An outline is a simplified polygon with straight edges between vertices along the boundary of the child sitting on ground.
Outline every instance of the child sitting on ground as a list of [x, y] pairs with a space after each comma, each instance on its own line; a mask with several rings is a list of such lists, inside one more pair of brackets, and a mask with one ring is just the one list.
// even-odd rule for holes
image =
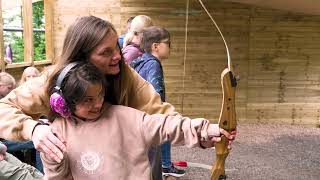
[[159, 145], [169, 140], [174, 144], [183, 144], [189, 147], [213, 147], [214, 143], [221, 140], [221, 135], [224, 135], [233, 141], [234, 137], [224, 130], [219, 128], [217, 124], [210, 124], [209, 121], [201, 118], [191, 120], [178, 114], [170, 116], [161, 114], [149, 115], [141, 111], [128, 107], [117, 105], [112, 105], [104, 101], [106, 88], [108, 85], [104, 76], [95, 66], [87, 62], [77, 63], [73, 62], [65, 67], [58, 67], [50, 78], [47, 91], [51, 95], [50, 99], [50, 103], [52, 111], [49, 116], [49, 120], [52, 121], [51, 127], [57, 136], [65, 140], [67, 149], [62, 161], [58, 163], [42, 153], [45, 176], [46, 179], [75, 179], [79, 180], [83, 179], [87, 180], [94, 179], [110, 179], [114, 180], [123, 179], [151, 179], [151, 172], [148, 157], [148, 150], [151, 145]]

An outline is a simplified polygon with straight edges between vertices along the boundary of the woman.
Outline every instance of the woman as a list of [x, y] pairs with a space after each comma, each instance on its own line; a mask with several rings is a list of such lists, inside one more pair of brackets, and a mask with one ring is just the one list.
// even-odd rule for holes
[[[128, 106], [152, 114], [158, 113], [161, 114], [170, 114], [174, 113], [174, 107], [168, 103], [162, 103], [159, 94], [155, 92], [154, 88], [124, 63], [117, 41], [118, 39], [116, 31], [112, 24], [99, 18], [92, 16], [86, 16], [80, 18], [68, 28], [64, 42], [60, 58], [57, 62], [57, 66], [64, 66], [72, 61], [80, 61], [83, 59], [87, 59], [99, 69], [106, 77], [110, 85], [107, 89], [108, 93], [105, 99], [113, 104]], [[55, 129], [36, 120], [42, 115], [48, 115], [50, 109], [49, 104], [49, 96], [46, 91], [47, 81], [52, 71], [48, 70], [38, 77], [31, 80], [12, 91], [9, 95], [0, 100], [0, 137], [9, 140], [32, 140], [36, 149], [43, 152], [56, 161], [60, 162], [66, 149], [63, 138], [59, 136], [55, 136]]]

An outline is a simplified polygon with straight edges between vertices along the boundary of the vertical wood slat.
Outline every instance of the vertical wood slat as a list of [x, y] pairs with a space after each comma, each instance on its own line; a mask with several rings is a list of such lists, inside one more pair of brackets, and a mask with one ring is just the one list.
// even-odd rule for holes
[[24, 61], [27, 62], [32, 62], [33, 65], [34, 56], [33, 49], [33, 30], [32, 11], [32, 1], [30, 0], [22, 0], [23, 8], [22, 6], [23, 16], [23, 24], [24, 32], [23, 30], [24, 48]]
[[52, 0], [44, 0], [44, 5], [45, 23], [45, 31], [46, 57], [47, 60], [51, 60], [53, 64], [54, 62], [55, 64], [54, 60], [54, 56], [53, 39], [53, 9]]
[[3, 31], [3, 25], [2, 10], [2, 0], [0, 0], [0, 13], [1, 11], [0, 16], [0, 61], [1, 71], [4, 71], [5, 69], [4, 53], [4, 46]]

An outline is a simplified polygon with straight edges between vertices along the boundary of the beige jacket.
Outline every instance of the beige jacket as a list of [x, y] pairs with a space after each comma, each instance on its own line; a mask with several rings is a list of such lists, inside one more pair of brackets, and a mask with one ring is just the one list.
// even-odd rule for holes
[[57, 163], [44, 155], [41, 155], [44, 167], [45, 179], [54, 180], [131, 180], [147, 180], [151, 179], [151, 171], [148, 159], [148, 150], [151, 145], [159, 145], [169, 140], [174, 144], [179, 144], [191, 147], [199, 146], [199, 140], [202, 136], [207, 139], [207, 132], [209, 125], [208, 120], [202, 119], [191, 119], [178, 115], [172, 116], [160, 114], [149, 115], [141, 111], [129, 107], [113, 105], [106, 105], [103, 113], [99, 119], [95, 121], [87, 122], [77, 119], [78, 124], [69, 119], [66, 120], [62, 118], [55, 120], [51, 126], [57, 129], [57, 133], [63, 137], [66, 141], [67, 150], [64, 158], [61, 163]]
[[[34, 127], [37, 122], [35, 120], [39, 118], [42, 115], [47, 115], [49, 112], [49, 98], [46, 92], [46, 83], [49, 76], [49, 72], [45, 72], [39, 77], [28, 81], [12, 91], [7, 96], [0, 100], [0, 138], [11, 140], [31, 140], [31, 134]], [[129, 87], [126, 94], [129, 100], [128, 104], [129, 106], [151, 114], [159, 113], [166, 114], [174, 112], [174, 107], [168, 103], [162, 103], [159, 95], [149, 83], [142, 78], [132, 69], [126, 66], [128, 73], [126, 78], [132, 79], [132, 87]]]

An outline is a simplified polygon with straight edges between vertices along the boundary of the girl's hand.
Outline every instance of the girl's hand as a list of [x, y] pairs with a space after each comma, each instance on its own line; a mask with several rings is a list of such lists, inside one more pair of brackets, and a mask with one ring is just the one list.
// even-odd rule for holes
[[54, 134], [56, 130], [47, 125], [39, 125], [35, 127], [32, 137], [32, 140], [36, 149], [39, 151], [44, 153], [48, 157], [49, 157], [59, 163], [60, 163], [63, 158], [63, 154], [66, 150], [66, 145], [65, 147], [63, 138], [58, 136]]
[[208, 135], [209, 139], [204, 141], [201, 141], [201, 146], [205, 147], [206, 148], [213, 147], [216, 142], [220, 142], [221, 141], [221, 137], [224, 136], [229, 140], [228, 143], [228, 149], [231, 149], [231, 145], [233, 141], [234, 140], [236, 135], [236, 131], [233, 131], [230, 133], [225, 130], [221, 128], [220, 129], [218, 124], [210, 124], [208, 128]]

